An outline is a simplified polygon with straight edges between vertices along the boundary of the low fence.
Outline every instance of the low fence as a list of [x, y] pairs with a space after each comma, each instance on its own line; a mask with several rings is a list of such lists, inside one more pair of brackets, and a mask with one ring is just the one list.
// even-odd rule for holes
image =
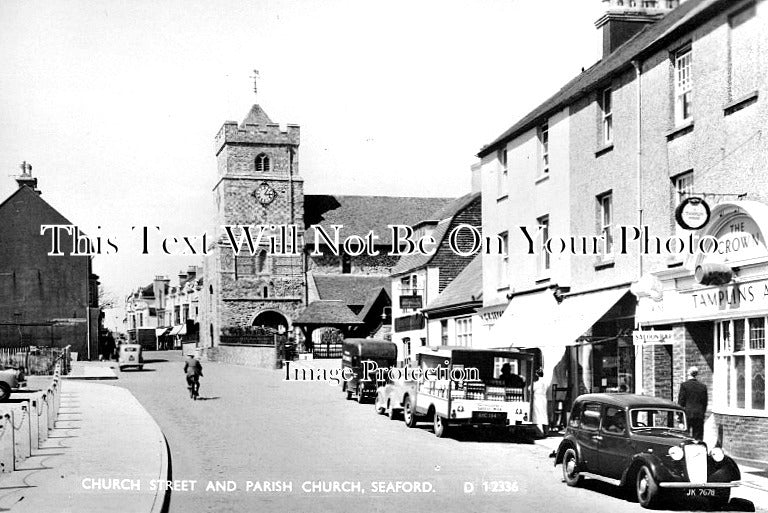
[[70, 368], [70, 361], [71, 355], [70, 350], [71, 346], [67, 346], [63, 348], [51, 347], [23, 346], [21, 347], [0, 347], [0, 368], [24, 368], [27, 375], [53, 375], [57, 362], [60, 366], [60, 372], [64, 375], [69, 374]]
[[8, 402], [0, 404], [0, 472], [5, 473], [20, 469], [20, 464], [27, 458], [34, 454], [48, 438], [50, 432], [54, 427], [61, 403], [61, 389], [62, 361], [57, 361], [54, 366], [53, 377], [47, 389], [36, 391], [14, 391]]

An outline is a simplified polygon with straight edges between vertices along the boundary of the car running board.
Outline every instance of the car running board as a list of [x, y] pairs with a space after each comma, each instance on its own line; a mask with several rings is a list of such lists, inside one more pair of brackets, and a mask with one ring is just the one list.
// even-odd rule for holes
[[740, 482], [736, 481], [726, 483], [722, 482], [706, 483], [677, 482], [663, 482], [657, 484], [663, 488], [730, 488], [734, 487], [739, 486]]
[[587, 478], [598, 480], [616, 486], [621, 486], [621, 481], [617, 479], [609, 478], [601, 475], [595, 474], [588, 472], [580, 472], [580, 476], [581, 475]]

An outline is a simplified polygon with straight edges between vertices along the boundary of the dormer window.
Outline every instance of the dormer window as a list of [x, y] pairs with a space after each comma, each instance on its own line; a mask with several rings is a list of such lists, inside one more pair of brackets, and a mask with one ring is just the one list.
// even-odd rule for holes
[[262, 153], [256, 157], [255, 164], [257, 172], [270, 172], [270, 159], [266, 154]]

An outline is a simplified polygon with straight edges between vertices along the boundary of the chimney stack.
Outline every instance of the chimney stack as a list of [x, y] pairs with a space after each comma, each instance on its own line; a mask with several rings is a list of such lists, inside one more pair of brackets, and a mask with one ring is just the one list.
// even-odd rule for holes
[[602, 47], [603, 59], [638, 33], [646, 26], [659, 20], [670, 11], [679, 5], [680, 0], [601, 0], [607, 6], [606, 13], [594, 23], [598, 29], [602, 29], [603, 42]]

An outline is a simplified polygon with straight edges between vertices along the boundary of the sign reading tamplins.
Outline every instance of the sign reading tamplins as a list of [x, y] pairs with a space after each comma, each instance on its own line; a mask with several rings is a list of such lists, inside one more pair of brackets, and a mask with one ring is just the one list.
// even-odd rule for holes
[[690, 197], [684, 199], [677, 208], [675, 212], [675, 218], [679, 226], [687, 230], [697, 230], [705, 226], [709, 221], [711, 212], [709, 206], [704, 199], [697, 197]]

